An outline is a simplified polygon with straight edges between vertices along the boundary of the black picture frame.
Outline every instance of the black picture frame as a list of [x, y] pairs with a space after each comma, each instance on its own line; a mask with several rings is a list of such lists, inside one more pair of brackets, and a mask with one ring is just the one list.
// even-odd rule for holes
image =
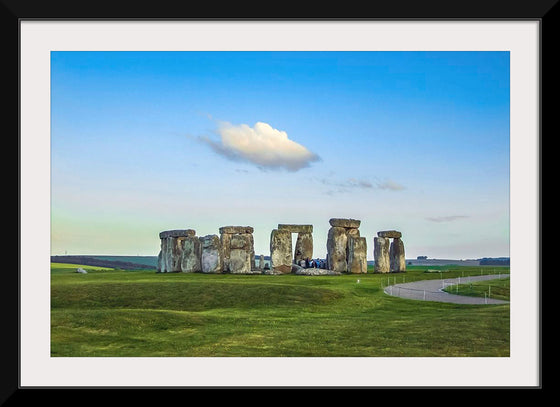
[[[204, 9], [193, 10], [190, 3], [161, 1], [156, 4], [143, 2], [98, 1], [86, 4], [73, 1], [54, 1], [0, 0], [2, 35], [8, 48], [5, 52], [4, 71], [9, 92], [4, 92], [5, 104], [9, 110], [10, 122], [18, 134], [18, 233], [21, 220], [20, 209], [21, 202], [20, 185], [21, 158], [19, 144], [19, 79], [19, 40], [19, 23], [25, 20], [121, 20], [173, 20], [292, 20], [416, 20], [420, 21], [441, 20], [449, 21], [498, 20], [502, 21], [521, 20], [535, 20], [540, 22], [540, 83], [541, 99], [540, 112], [539, 161], [542, 162], [543, 125], [550, 123], [554, 107], [551, 99], [558, 87], [558, 81], [554, 61], [558, 32], [558, 0], [550, 0], [534, 2], [522, 1], [472, 1], [459, 3], [440, 0], [420, 2], [408, 0], [404, 2], [383, 2], [365, 10], [348, 7], [342, 10], [336, 10], [338, 5], [309, 11], [301, 10], [258, 10], [263, 14], [249, 18], [252, 13], [242, 9], [239, 4], [219, 6], [218, 10]], [[36, 398], [42, 402], [67, 403], [76, 403], [77, 399], [92, 402], [106, 402], [106, 396], [99, 393], [94, 389], [41, 388], [27, 389], [20, 388], [19, 371], [19, 294], [20, 252], [18, 248], [18, 273], [12, 269], [4, 270], [3, 292], [1, 296], [4, 346], [0, 371], [0, 405], [11, 406], [26, 405]], [[539, 386], [527, 390], [542, 390], [542, 303], [539, 308], [540, 345], [539, 350]], [[539, 250], [540, 299], [542, 297], [542, 249]], [[539, 236], [541, 236], [542, 202], [542, 191], [539, 197]], [[144, 392], [138, 390], [134, 396], [144, 402], [148, 400]], [[542, 186], [542, 164], [539, 173], [539, 186]], [[17, 92], [18, 103], [13, 103]]]

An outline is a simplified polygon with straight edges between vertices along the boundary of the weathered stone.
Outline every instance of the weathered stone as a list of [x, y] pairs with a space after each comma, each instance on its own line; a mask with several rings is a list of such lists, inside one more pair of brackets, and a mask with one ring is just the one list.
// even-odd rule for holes
[[250, 226], [225, 226], [220, 228], [219, 229], [219, 233], [222, 234], [227, 234], [246, 233], [251, 233], [251, 235], [254, 231], [254, 228]]
[[172, 237], [181, 237], [194, 236], [196, 235], [196, 231], [192, 229], [182, 229], [180, 230], [172, 230], [164, 231], [160, 232], [159, 236], [161, 240], [162, 239]]
[[204, 273], [218, 273], [222, 272], [221, 253], [221, 249], [220, 240], [217, 235], [208, 235], [199, 238], [201, 243], [201, 271]]
[[284, 230], [288, 231], [292, 233], [313, 233], [313, 225], [295, 224], [279, 224], [278, 226], [278, 230]]
[[228, 272], [235, 274], [248, 274], [252, 272], [251, 263], [251, 251], [244, 249], [236, 249], [232, 248], [230, 253], [229, 268]]
[[202, 271], [201, 262], [201, 248], [201, 242], [199, 238], [195, 236], [186, 236], [182, 242], [181, 272], [198, 272]]
[[264, 255], [261, 254], [259, 260], [259, 268], [262, 272], [264, 270], [264, 266], [265, 262], [264, 259]]
[[162, 252], [161, 248], [158, 255], [157, 264], [157, 272], [162, 272], [163, 265], [162, 262]]
[[365, 237], [356, 237], [348, 236], [348, 272], [353, 273], [367, 273], [367, 243]]
[[285, 230], [273, 229], [271, 233], [270, 243], [271, 263], [271, 268], [276, 272], [285, 273], [291, 273], [292, 255], [292, 247], [291, 232]]
[[360, 237], [360, 234], [359, 229], [355, 228], [346, 228], [346, 233], [348, 237]]
[[379, 237], [388, 238], [401, 238], [402, 234], [401, 232], [394, 230], [389, 230], [387, 231], [379, 231], [378, 234]]
[[334, 227], [355, 228], [359, 228], [361, 221], [359, 220], [351, 219], [337, 218], [333, 218], [329, 220], [330, 225]]
[[[237, 270], [239, 266], [230, 267], [231, 251], [237, 249], [243, 249], [248, 251], [249, 256], [251, 256], [249, 268], [254, 271], [255, 267], [254, 250], [254, 242], [252, 234], [255, 228], [248, 226], [226, 226], [219, 229], [220, 235], [220, 240], [222, 248], [222, 270], [225, 272], [232, 272], [231, 270]], [[237, 259], [239, 258], [236, 253]]]
[[162, 272], [166, 272], [167, 264], [167, 247], [166, 249], [167, 240], [165, 237], [164, 239], [160, 239], [160, 252], [158, 256], [158, 271]]
[[389, 253], [390, 243], [391, 243], [389, 238], [378, 237], [374, 237], [374, 262], [375, 264], [374, 269], [376, 273], [386, 273], [390, 272], [390, 260]]
[[181, 272], [182, 242], [186, 237], [167, 237], [162, 239], [161, 240], [162, 262], [162, 272]]
[[221, 247], [222, 251], [222, 271], [224, 272], [228, 272], [229, 267], [229, 263], [231, 248], [231, 239], [233, 235], [228, 233], [221, 233], [220, 238]]
[[256, 270], [255, 258], [254, 243], [254, 238], [252, 234], [248, 234], [249, 246], [249, 251], [251, 266], [250, 265], [251, 270]]
[[231, 234], [229, 260], [228, 269], [228, 273], [245, 274], [251, 273], [254, 268], [254, 254], [253, 235], [248, 233]]
[[265, 268], [262, 273], [262, 274], [269, 275], [278, 275], [287, 274], [281, 271], [276, 271], [273, 269], [269, 268]]
[[391, 244], [390, 249], [389, 258], [390, 256], [390, 264], [391, 272], [402, 272], [406, 271], [406, 262], [405, 257], [404, 246], [403, 241], [399, 238], [395, 238]]
[[158, 258], [158, 265], [157, 267], [159, 272], [182, 272], [183, 248], [185, 241], [195, 238], [196, 231], [192, 229], [178, 229], [176, 230], [169, 230], [160, 232], [159, 236], [161, 240], [161, 249]]
[[305, 268], [294, 264], [293, 266], [292, 264], [293, 269], [293, 273], [297, 275], [317, 276], [328, 275], [340, 275], [341, 273], [326, 269], [312, 268]]
[[233, 234], [231, 237], [230, 244], [230, 248], [233, 249], [250, 249], [251, 244], [251, 240], [250, 239], [252, 235], [244, 233], [242, 234]]
[[347, 240], [346, 229], [343, 227], [333, 227], [328, 230], [327, 246], [328, 258], [329, 262], [328, 266], [330, 270], [341, 272], [347, 272]]
[[163, 272], [169, 272], [171, 268], [171, 252], [172, 242], [173, 238], [169, 237], [170, 238], [164, 237], [166, 238], [161, 239], [162, 247], [161, 246], [162, 251], [163, 265]]
[[248, 226], [229, 226], [220, 228], [220, 238], [222, 261], [222, 271], [230, 273], [246, 273], [261, 272], [255, 268], [254, 238], [252, 234], [253, 228]]
[[311, 233], [305, 232], [300, 232], [298, 234], [295, 246], [295, 254], [294, 259], [296, 263], [300, 260], [310, 258], [308, 259], [313, 259], [313, 237]]

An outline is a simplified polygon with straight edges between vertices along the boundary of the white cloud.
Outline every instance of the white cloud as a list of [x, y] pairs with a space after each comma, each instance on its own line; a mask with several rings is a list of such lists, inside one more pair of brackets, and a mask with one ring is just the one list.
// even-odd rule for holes
[[394, 191], [399, 191], [407, 189], [402, 185], [390, 180], [370, 182], [370, 181], [364, 179], [348, 178], [344, 180], [337, 180], [330, 177], [328, 178], [319, 179], [319, 182], [330, 187], [334, 187], [335, 189], [328, 190], [326, 193], [329, 195], [333, 195], [336, 193], [346, 193], [360, 189], [367, 190], [380, 189]]
[[252, 127], [246, 124], [234, 125], [223, 121], [218, 127], [217, 132], [220, 140], [214, 140], [207, 137], [199, 137], [199, 140], [207, 144], [217, 153], [227, 158], [234, 160], [249, 162], [263, 169], [284, 169], [290, 171], [296, 171], [309, 166], [312, 162], [320, 160], [319, 156], [311, 152], [305, 147], [290, 139], [285, 131], [278, 130], [263, 122], [258, 122]]
[[359, 180], [354, 178], [350, 178], [341, 181], [330, 178], [323, 178], [318, 181], [325, 185], [338, 188], [336, 191], [331, 190], [326, 193], [331, 194], [335, 192], [349, 192], [352, 189], [369, 189], [374, 188], [370, 181], [364, 180]]
[[387, 181], [379, 182], [377, 184], [377, 188], [386, 190], [390, 190], [395, 191], [404, 190], [405, 188], [404, 186], [390, 180], [385, 180]]

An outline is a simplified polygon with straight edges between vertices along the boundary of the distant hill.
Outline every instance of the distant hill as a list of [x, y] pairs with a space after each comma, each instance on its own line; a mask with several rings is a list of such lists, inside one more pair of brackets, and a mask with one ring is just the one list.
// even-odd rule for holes
[[157, 256], [98, 256], [90, 255], [86, 256], [78, 255], [66, 255], [62, 256], [56, 255], [51, 257], [51, 262], [57, 263], [76, 264], [102, 267], [113, 268], [117, 268], [125, 270], [142, 269], [155, 269], [157, 266]]
[[500, 265], [509, 266], [510, 264], [510, 258], [508, 257], [500, 257], [498, 258], [484, 258], [480, 259], [480, 265]]
[[[51, 262], [57, 263], [76, 264], [113, 268], [117, 268], [125, 270], [140, 269], [157, 269], [158, 256], [120, 256], [98, 255], [56, 255], [51, 257]], [[270, 261], [270, 256], [264, 256], [265, 261]], [[257, 261], [261, 256], [255, 256]]]
[[427, 265], [431, 266], [442, 265], [460, 265], [467, 266], [490, 265], [494, 265], [509, 266], [510, 257], [505, 257], [487, 258], [458, 260], [450, 259], [435, 259], [427, 258], [427, 256], [419, 256], [415, 259], [406, 259], [407, 264], [414, 265]]
[[118, 262], [125, 263], [129, 263], [137, 265], [144, 265], [149, 266], [156, 269], [157, 265], [158, 256], [120, 256], [98, 255], [95, 256], [90, 256], [96, 259]]
[[415, 259], [407, 259], [406, 262], [407, 265], [412, 265], [435, 266], [456, 265], [463, 266], [478, 266], [480, 263], [478, 259], [459, 260], [453, 259], [444, 259], [419, 258]]

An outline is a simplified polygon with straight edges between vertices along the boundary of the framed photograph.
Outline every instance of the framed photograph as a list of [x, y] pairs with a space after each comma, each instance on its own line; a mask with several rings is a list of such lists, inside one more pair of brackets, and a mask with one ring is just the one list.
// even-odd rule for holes
[[[501, 18], [462, 18], [260, 19], [81, 19], [19, 18], [20, 248], [17, 389], [58, 388], [539, 388], [541, 384], [541, 328], [540, 183], [544, 14]], [[493, 275], [507, 276], [507, 300], [493, 305], [498, 288], [486, 286], [477, 306], [426, 300], [426, 290], [406, 285], [425, 279], [441, 284], [433, 292], [452, 287], [458, 295], [468, 276], [491, 270]], [[115, 274], [101, 266], [90, 271], [52, 264], [72, 255], [122, 262]], [[124, 263], [141, 259], [151, 263], [144, 271], [128, 271]], [[288, 271], [282, 271], [278, 254], [287, 243]], [[342, 260], [338, 260], [339, 230], [345, 233]], [[379, 264], [386, 239], [387, 271]], [[198, 252], [195, 266], [183, 253]], [[400, 298], [407, 289], [418, 297]], [[170, 295], [174, 283], [182, 289]]]

